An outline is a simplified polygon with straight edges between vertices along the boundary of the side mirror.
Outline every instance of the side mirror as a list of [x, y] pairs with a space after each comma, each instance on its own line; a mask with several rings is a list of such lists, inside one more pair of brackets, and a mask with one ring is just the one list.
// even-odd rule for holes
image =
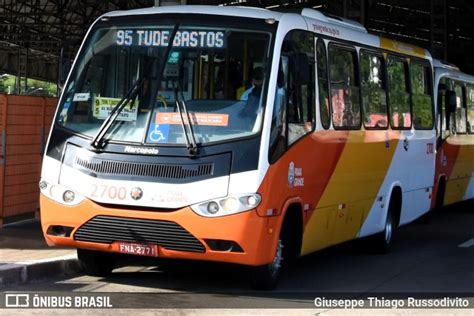
[[302, 53], [298, 52], [293, 55], [291, 59], [294, 82], [297, 85], [303, 85], [307, 84], [310, 80], [309, 79], [310, 73], [308, 57], [305, 53]]
[[457, 104], [456, 95], [455, 91], [450, 90], [446, 90], [445, 99], [446, 109], [448, 113], [454, 113], [456, 109]]

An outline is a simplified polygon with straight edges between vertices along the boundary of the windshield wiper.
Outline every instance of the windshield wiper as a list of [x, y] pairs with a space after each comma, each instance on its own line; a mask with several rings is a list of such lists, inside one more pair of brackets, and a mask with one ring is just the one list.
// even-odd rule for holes
[[[184, 96], [182, 94], [182, 90], [179, 83], [179, 79], [175, 80], [174, 87], [175, 103], [178, 110], [181, 121], [181, 123], [185, 137], [189, 156], [196, 157], [199, 153], [199, 149], [196, 142], [192, 126], [193, 122], [192, 122], [184, 100]], [[178, 87], [181, 92], [181, 101], [179, 100], [178, 93]], [[187, 120], [188, 124], [186, 124], [184, 119], [183, 114], [185, 115]], [[187, 134], [189, 133], [191, 137]]]
[[125, 107], [131, 101], [131, 107], [133, 106], [133, 102], [137, 95], [144, 81], [145, 76], [142, 76], [133, 84], [131, 88], [123, 98], [118, 102], [104, 121], [99, 129], [98, 133], [94, 137], [91, 142], [91, 146], [97, 149], [101, 148], [105, 136], [112, 125]]
[[[112, 110], [110, 114], [106, 118], [91, 142], [91, 146], [99, 150], [102, 146], [103, 141], [108, 131], [111, 127], [121, 112], [125, 107], [128, 103], [134, 100], [137, 96], [139, 91], [143, 84], [144, 80], [147, 77], [143, 75], [139, 78], [127, 93], [117, 104]], [[161, 81], [162, 74], [164, 70], [165, 61], [167, 60], [177, 32], [179, 28], [179, 23], [175, 25], [175, 26], [171, 34], [169, 42], [163, 55], [163, 57], [158, 74], [157, 82]], [[156, 99], [156, 91], [153, 99]], [[133, 107], [133, 102], [131, 104]]]

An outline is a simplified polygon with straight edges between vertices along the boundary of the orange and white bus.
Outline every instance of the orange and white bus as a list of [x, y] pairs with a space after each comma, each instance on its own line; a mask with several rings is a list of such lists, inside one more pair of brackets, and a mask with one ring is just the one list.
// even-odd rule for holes
[[474, 198], [474, 76], [462, 73], [457, 67], [434, 60], [433, 64], [435, 72], [435, 95], [437, 95], [437, 117], [438, 133], [435, 183], [433, 207], [439, 207]]
[[251, 266], [253, 286], [268, 290], [276, 286], [281, 266], [300, 256], [353, 239], [372, 235], [374, 249], [387, 253], [396, 227], [409, 223], [430, 210], [435, 164], [436, 131], [434, 122], [433, 75], [432, 59], [426, 50], [369, 34], [364, 27], [354, 22], [327, 16], [315, 10], [304, 9], [299, 13], [285, 13], [253, 8], [203, 6], [179, 6], [113, 12], [103, 15], [91, 26], [75, 60], [62, 94], [44, 158], [41, 183], [41, 219], [45, 238], [50, 245], [75, 247], [87, 273], [98, 276], [110, 273], [119, 254], [227, 262]]

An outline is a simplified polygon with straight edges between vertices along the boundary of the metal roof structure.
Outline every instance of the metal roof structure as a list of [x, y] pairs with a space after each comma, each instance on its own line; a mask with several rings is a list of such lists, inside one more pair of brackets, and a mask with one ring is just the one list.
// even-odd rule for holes
[[[465, 0], [432, 0], [428, 1], [414, 0], [313, 0], [187, 0], [187, 4], [233, 5], [261, 7], [271, 9], [293, 9], [307, 7], [361, 22], [371, 33], [414, 44], [428, 49], [434, 57], [456, 64], [462, 71], [474, 74], [474, 24], [471, 19], [474, 14], [474, 2]], [[149, 7], [155, 5], [153, 0], [0, 0], [0, 72], [6, 72], [25, 77], [56, 81], [58, 76], [58, 64], [63, 56], [66, 60], [73, 58], [88, 27], [100, 15], [109, 11]]]

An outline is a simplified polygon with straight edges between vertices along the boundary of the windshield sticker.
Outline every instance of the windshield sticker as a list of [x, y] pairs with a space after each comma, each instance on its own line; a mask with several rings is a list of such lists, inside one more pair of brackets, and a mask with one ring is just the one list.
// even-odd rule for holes
[[[225, 48], [225, 31], [193, 30], [184, 30], [182, 31], [177, 31], [173, 43], [173, 47], [192, 48]], [[116, 44], [120, 46], [129, 46], [133, 45], [138, 46], [144, 46], [167, 47], [171, 36], [171, 30], [136, 30], [117, 30], [116, 35]]]
[[75, 93], [73, 99], [74, 102], [77, 102], [88, 101], [90, 97], [90, 93], [86, 92], [88, 93]]
[[149, 143], [166, 143], [168, 142], [169, 130], [169, 124], [157, 124], [154, 122], [150, 122], [150, 125], [148, 130], [146, 142]]
[[62, 111], [60, 112], [58, 121], [61, 123], [63, 123], [67, 121], [67, 116], [69, 108], [71, 104], [71, 103], [68, 98], [68, 100], [64, 103]]
[[[106, 119], [110, 114], [113, 108], [119, 103], [121, 99], [119, 98], [95, 97], [93, 99], [94, 108], [93, 113], [93, 117], [100, 119]], [[138, 101], [135, 101], [132, 107], [130, 109], [130, 105], [126, 105], [120, 113], [117, 118], [117, 120], [122, 121], [135, 121], [137, 118]]]
[[[221, 126], [225, 127], [228, 126], [229, 114], [201, 113], [189, 113], [193, 125], [212, 126]], [[181, 124], [182, 122], [179, 113], [175, 112], [171, 113], [167, 112], [158, 112], [155, 119], [155, 123], [160, 124]], [[186, 123], [186, 119], [184, 115], [185, 121]]]

